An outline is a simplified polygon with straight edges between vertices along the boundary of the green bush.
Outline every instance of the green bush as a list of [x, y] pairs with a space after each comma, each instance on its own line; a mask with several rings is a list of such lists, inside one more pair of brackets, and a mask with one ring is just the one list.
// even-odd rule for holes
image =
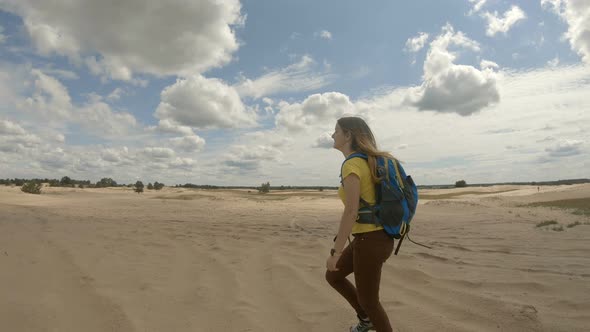
[[259, 193], [268, 193], [270, 190], [270, 184], [268, 181], [267, 183], [260, 184], [262, 185], [258, 188]]
[[137, 181], [134, 187], [134, 191], [138, 193], [138, 194], [143, 192], [144, 190], [144, 185], [141, 181]]
[[466, 181], [464, 180], [458, 180], [460, 181], [456, 181], [455, 186], [455, 187], [460, 188], [466, 187], [467, 185]]
[[42, 186], [41, 183], [33, 182], [27, 182], [21, 187], [21, 191], [32, 194], [41, 194], [41, 190]]

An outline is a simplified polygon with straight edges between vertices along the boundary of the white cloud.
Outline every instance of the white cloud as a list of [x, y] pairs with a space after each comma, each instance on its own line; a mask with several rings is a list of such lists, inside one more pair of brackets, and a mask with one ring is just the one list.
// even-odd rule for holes
[[181, 169], [189, 171], [193, 169], [196, 165], [196, 161], [194, 159], [190, 158], [185, 158], [177, 157], [176, 159], [172, 161], [169, 165], [170, 168], [177, 169]]
[[40, 145], [42, 141], [38, 136], [30, 133], [17, 123], [7, 120], [0, 120], [0, 152], [9, 153], [21, 153], [27, 149], [34, 148]]
[[25, 135], [26, 131], [18, 124], [7, 120], [0, 120], [0, 135]]
[[544, 8], [552, 8], [561, 18], [567, 22], [568, 26], [568, 30], [565, 34], [565, 36], [570, 43], [572, 49], [581, 56], [584, 62], [590, 63], [590, 2], [583, 0], [541, 0], [541, 3]]
[[495, 36], [499, 32], [506, 34], [517, 22], [526, 18], [525, 13], [517, 6], [512, 6], [510, 10], [506, 11], [503, 15], [503, 17], [499, 17], [497, 12], [492, 13], [488, 12], [483, 13], [481, 16], [487, 20], [488, 26], [486, 32], [487, 36]]
[[333, 145], [334, 141], [332, 138], [330, 133], [323, 133], [317, 139], [313, 145], [313, 147], [318, 148], [323, 148], [328, 149], [333, 148]]
[[55, 76], [64, 79], [72, 80], [76, 80], [80, 78], [79, 77], [78, 74], [72, 71], [68, 70], [59, 69], [51, 68], [46, 68], [42, 69], [43, 74], [44, 73], [51, 76]]
[[92, 102], [78, 109], [76, 113], [77, 121], [79, 123], [86, 127], [89, 131], [94, 133], [101, 137], [113, 136], [117, 138], [127, 133], [132, 128], [136, 127], [137, 122], [134, 116], [128, 113], [120, 112], [113, 112], [109, 105], [100, 101]]
[[113, 79], [130, 80], [134, 72], [160, 75], [187, 75], [227, 64], [239, 46], [232, 28], [243, 26], [245, 18], [240, 14], [241, 6], [238, 0], [217, 1], [211, 0], [187, 1], [169, 1], [164, 5], [158, 1], [131, 0], [116, 6], [108, 2], [88, 0], [74, 1], [64, 0], [48, 1], [22, 0], [5, 0], [0, 5], [1, 9], [17, 14], [23, 18], [25, 28], [37, 49], [41, 55], [57, 54], [66, 56], [75, 62], [81, 62], [85, 58], [98, 56], [95, 61], [93, 70], [106, 73]]
[[555, 145], [551, 147], [546, 148], [545, 150], [549, 155], [551, 157], [557, 158], [578, 155], [582, 153], [581, 147], [583, 142], [579, 140], [562, 140]]
[[408, 52], [417, 52], [421, 50], [425, 45], [429, 37], [429, 33], [420, 32], [417, 37], [409, 38], [406, 42], [404, 50]]
[[331, 40], [332, 38], [332, 33], [329, 31], [325, 30], [321, 30], [314, 33], [314, 36], [317, 37], [327, 40]]
[[0, 25], [0, 44], [4, 43], [6, 39], [6, 36], [3, 34], [4, 30], [3, 26]]
[[469, 0], [470, 3], [474, 4], [473, 8], [472, 8], [468, 14], [469, 15], [471, 15], [480, 11], [481, 9], [485, 4], [487, 0]]
[[27, 98], [22, 105], [24, 107], [34, 111], [41, 115], [42, 114], [49, 118], [53, 118], [55, 117], [63, 119], [69, 117], [72, 109], [71, 99], [67, 90], [67, 88], [56, 79], [43, 73], [39, 70], [34, 69], [30, 72], [35, 79], [34, 84], [35, 90], [32, 96]]
[[244, 106], [236, 90], [219, 79], [211, 78], [206, 78], [200, 75], [194, 75], [187, 78], [179, 79], [172, 85], [165, 88], [161, 94], [161, 101], [154, 115], [161, 120], [168, 120], [175, 124], [203, 129], [208, 128], [225, 128], [248, 127], [256, 124], [256, 115]]
[[308, 97], [301, 103], [295, 103], [291, 104], [284, 102], [279, 103], [279, 111], [275, 118], [276, 125], [292, 131], [300, 131], [310, 127], [325, 125], [328, 122], [333, 122], [343, 115], [356, 113], [355, 107], [347, 95], [335, 92], [330, 92], [321, 94], [314, 94]]
[[176, 154], [175, 153], [173, 149], [162, 147], [145, 147], [141, 152], [145, 157], [149, 159], [162, 160], [174, 158]]
[[301, 57], [300, 61], [283, 68], [271, 71], [253, 80], [242, 77], [239, 83], [235, 87], [241, 97], [251, 97], [256, 99], [274, 94], [290, 92], [301, 92], [319, 89], [331, 83], [332, 78], [330, 74], [313, 71], [316, 63], [310, 56], [306, 55]]
[[107, 100], [112, 101], [116, 101], [120, 99], [121, 97], [125, 92], [121, 87], [116, 87], [106, 98]]
[[240, 171], [253, 172], [257, 170], [266, 162], [272, 161], [275, 162], [279, 160], [282, 154], [281, 151], [272, 146], [262, 145], [249, 146], [243, 145], [233, 145], [229, 153], [225, 155], [223, 163], [228, 169], [240, 172]]
[[498, 69], [499, 67], [497, 63], [487, 60], [482, 60], [480, 63], [480, 68], [483, 70], [490, 68], [493, 69]]
[[551, 60], [548, 61], [547, 64], [548, 65], [552, 67], [556, 67], [558, 66], [560, 61], [558, 56], [557, 56]]
[[473, 51], [480, 51], [479, 44], [465, 36], [462, 32], [455, 32], [451, 25], [447, 24], [440, 35], [431, 43], [424, 65], [424, 81], [420, 87], [409, 89], [406, 99], [406, 103], [414, 106], [421, 110], [431, 110], [441, 112], [452, 112], [462, 115], [470, 115], [488, 106], [498, 102], [500, 97], [496, 83], [496, 75], [489, 67], [481, 71], [472, 66], [464, 65], [458, 65], [453, 63], [456, 59], [456, 55], [448, 50], [451, 45], [469, 49]]
[[129, 158], [129, 151], [127, 147], [123, 147], [118, 149], [114, 148], [107, 148], [105, 149], [101, 152], [101, 156], [102, 160], [112, 163], [119, 163], [123, 161], [124, 160]]
[[171, 138], [170, 142], [173, 147], [179, 150], [186, 152], [196, 152], [202, 150], [205, 144], [205, 140], [197, 135], [188, 136]]
[[186, 126], [178, 125], [167, 119], [163, 120], [160, 120], [157, 126], [148, 127], [147, 130], [150, 131], [156, 130], [162, 133], [167, 134], [178, 134], [186, 136], [190, 136], [195, 135], [193, 131], [190, 127]]

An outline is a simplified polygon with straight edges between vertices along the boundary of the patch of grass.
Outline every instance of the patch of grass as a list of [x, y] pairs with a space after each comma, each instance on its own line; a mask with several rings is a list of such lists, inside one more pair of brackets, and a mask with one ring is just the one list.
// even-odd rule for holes
[[561, 226], [553, 227], [552, 230], [555, 231], [564, 231], [564, 230], [563, 226], [559, 225]]
[[537, 224], [536, 227], [542, 227], [550, 225], [554, 225], [558, 224], [558, 222], [554, 220], [547, 220], [549, 221], [544, 221]]
[[455, 192], [436, 195], [438, 194], [421, 194], [419, 195], [419, 199], [432, 199], [430, 200], [439, 199], [446, 199], [453, 198], [466, 195], [483, 195], [494, 194], [513, 191], [517, 189], [508, 189], [510, 190], [505, 190], [489, 192], [475, 191], [469, 191]]
[[526, 205], [535, 207], [539, 206], [556, 208], [572, 210], [571, 212], [576, 215], [586, 216], [590, 217], [590, 197], [587, 198], [571, 199], [551, 201], [531, 203]]
[[565, 227], [569, 228], [572, 228], [578, 225], [581, 225], [581, 223], [576, 221], [576, 222], [569, 224]]

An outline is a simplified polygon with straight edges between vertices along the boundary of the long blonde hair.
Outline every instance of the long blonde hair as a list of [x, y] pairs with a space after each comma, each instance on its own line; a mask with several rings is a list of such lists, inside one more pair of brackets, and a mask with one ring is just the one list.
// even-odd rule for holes
[[383, 157], [391, 159], [395, 159], [390, 153], [378, 150], [374, 136], [371, 130], [367, 124], [362, 118], [356, 117], [342, 117], [337, 122], [338, 126], [342, 129], [344, 133], [350, 133], [352, 138], [351, 147], [354, 151], [363, 153], [368, 156], [368, 162], [371, 173], [372, 181], [376, 183], [380, 180], [377, 172], [376, 159], [378, 157]]

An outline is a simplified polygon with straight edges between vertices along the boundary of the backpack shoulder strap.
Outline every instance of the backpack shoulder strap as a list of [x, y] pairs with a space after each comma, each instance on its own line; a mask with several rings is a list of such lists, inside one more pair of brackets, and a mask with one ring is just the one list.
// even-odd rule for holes
[[340, 179], [341, 184], [343, 180], [342, 177], [342, 171], [343, 167], [346, 162], [347, 161], [354, 158], [361, 158], [367, 160], [368, 160], [368, 156], [366, 154], [362, 153], [354, 153], [350, 155], [343, 161], [343, 162], [341, 166]]
[[393, 162], [395, 168], [396, 174], [397, 179], [401, 189], [404, 189], [404, 182], [402, 176], [403, 168], [400, 173], [400, 171], [401, 165], [399, 165], [399, 161], [396, 159], [394, 159]]

